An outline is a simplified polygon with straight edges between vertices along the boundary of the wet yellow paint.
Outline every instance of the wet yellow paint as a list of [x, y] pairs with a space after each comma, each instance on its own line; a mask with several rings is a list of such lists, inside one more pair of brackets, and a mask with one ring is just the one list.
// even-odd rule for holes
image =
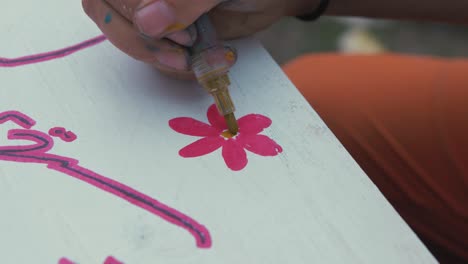
[[170, 51], [174, 52], [178, 54], [183, 54], [185, 53], [185, 49], [180, 47], [178, 47], [170, 49]]
[[235, 56], [234, 52], [230, 51], [229, 51], [225, 53], [225, 59], [231, 62], [234, 61], [236, 56]]
[[178, 31], [185, 29], [187, 27], [184, 24], [180, 23], [176, 23], [169, 25], [165, 30], [165, 32], [169, 32]]
[[228, 130], [224, 131], [220, 134], [225, 138], [231, 138], [235, 136], [236, 135], [234, 135]]

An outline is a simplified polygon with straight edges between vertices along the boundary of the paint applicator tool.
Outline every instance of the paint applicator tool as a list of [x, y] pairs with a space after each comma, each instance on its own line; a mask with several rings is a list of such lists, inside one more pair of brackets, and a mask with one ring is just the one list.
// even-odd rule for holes
[[226, 59], [226, 52], [223, 45], [217, 38], [215, 29], [210, 20], [207, 14], [203, 14], [194, 24], [198, 34], [197, 39], [191, 49], [191, 66], [200, 85], [209, 93], [213, 96], [215, 103], [220, 114], [224, 116], [229, 131], [232, 135], [236, 135], [238, 131], [238, 125], [234, 114], [235, 110], [228, 88], [230, 84], [230, 80], [228, 75], [229, 65]]

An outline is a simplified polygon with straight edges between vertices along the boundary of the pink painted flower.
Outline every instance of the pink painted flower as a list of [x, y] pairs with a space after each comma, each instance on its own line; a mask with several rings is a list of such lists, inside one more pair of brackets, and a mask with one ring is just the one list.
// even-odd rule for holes
[[272, 122], [268, 117], [257, 114], [249, 114], [238, 119], [239, 131], [237, 135], [233, 136], [228, 130], [223, 116], [219, 114], [214, 104], [209, 107], [207, 114], [209, 124], [187, 117], [174, 118], [169, 121], [169, 126], [174, 130], [179, 133], [191, 136], [203, 137], [179, 150], [179, 155], [186, 158], [203, 156], [212, 152], [222, 147], [222, 156], [227, 166], [234, 171], [242, 170], [248, 164], [246, 150], [262, 156], [275, 156], [282, 152], [281, 146], [268, 137], [259, 133], [270, 126]]

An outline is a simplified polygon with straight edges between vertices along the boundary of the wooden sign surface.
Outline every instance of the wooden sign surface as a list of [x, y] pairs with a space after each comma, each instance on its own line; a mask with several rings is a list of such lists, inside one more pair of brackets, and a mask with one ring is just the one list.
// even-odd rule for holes
[[261, 46], [251, 39], [233, 42], [239, 52], [239, 61], [231, 71], [232, 83], [231, 91], [240, 120], [240, 134], [234, 138], [223, 137], [223, 124], [211, 106], [213, 101], [196, 83], [169, 79], [151, 68], [124, 55], [103, 38], [95, 26], [82, 12], [79, 1], [48, 0], [25, 3], [14, 1], [4, 2], [1, 23], [0, 62], [0, 206], [3, 212], [0, 220], [0, 244], [2, 263], [149, 263], [226, 263], [430, 263], [436, 261], [370, 181]]

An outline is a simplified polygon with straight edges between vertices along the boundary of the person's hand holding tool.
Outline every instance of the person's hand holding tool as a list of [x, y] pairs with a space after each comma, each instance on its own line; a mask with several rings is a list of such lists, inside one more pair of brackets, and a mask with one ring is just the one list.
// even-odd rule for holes
[[[82, 0], [83, 7], [87, 15], [94, 21], [110, 42], [125, 53], [136, 59], [153, 65], [164, 73], [180, 78], [194, 78], [190, 65], [190, 58], [187, 47], [191, 46], [197, 38], [197, 33], [193, 24], [203, 13], [208, 13], [216, 29], [218, 36], [223, 39], [231, 39], [245, 36], [266, 28], [283, 16], [302, 14], [314, 9], [318, 4], [319, 0], [235, 0], [231, 1], [211, 0], [106, 0]], [[226, 47], [223, 51], [228, 64], [232, 66], [235, 62], [236, 56], [234, 51]]]

